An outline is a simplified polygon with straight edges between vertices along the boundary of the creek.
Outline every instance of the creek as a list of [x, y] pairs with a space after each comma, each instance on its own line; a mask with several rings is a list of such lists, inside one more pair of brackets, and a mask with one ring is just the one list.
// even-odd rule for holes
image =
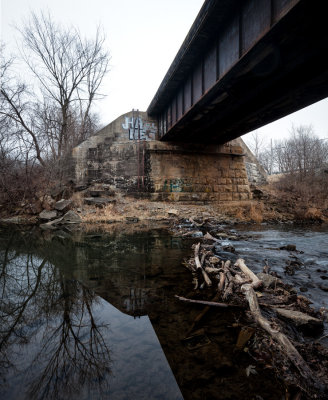
[[[118, 227], [107, 233], [95, 230], [69, 233], [62, 231], [54, 233], [0, 227], [0, 399], [113, 399], [282, 399], [284, 388], [269, 368], [256, 368], [255, 373], [247, 374], [247, 368], [255, 362], [248, 353], [238, 354], [234, 350], [238, 332], [235, 326], [241, 316], [236, 312], [211, 311], [206, 329], [206, 341], [202, 343], [183, 340], [202, 306], [180, 304], [173, 295], [185, 295], [192, 290], [189, 273], [181, 264], [182, 259], [190, 255], [192, 241], [173, 236], [161, 229], [127, 231]], [[255, 272], [259, 272], [267, 259], [272, 269], [310, 298], [316, 308], [328, 306], [328, 264], [328, 229], [281, 228], [237, 226], [233, 230], [251, 235], [251, 239], [229, 241], [235, 247], [235, 253], [229, 253], [229, 259], [242, 257]], [[302, 265], [292, 274], [285, 274], [285, 266], [296, 257]], [[303, 253], [276, 249], [293, 243]]]

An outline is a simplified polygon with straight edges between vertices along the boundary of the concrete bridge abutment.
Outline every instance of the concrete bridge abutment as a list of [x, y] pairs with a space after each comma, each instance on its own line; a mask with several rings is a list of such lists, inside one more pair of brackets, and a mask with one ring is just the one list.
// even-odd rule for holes
[[131, 112], [123, 115], [104, 128], [95, 135], [73, 149], [75, 180], [77, 185], [91, 185], [97, 183], [110, 185], [111, 189], [129, 194], [136, 197], [159, 201], [208, 202], [231, 202], [251, 199], [251, 194], [245, 166], [243, 149], [239, 142], [233, 141], [223, 145], [160, 142], [156, 140], [157, 130], [157, 123], [142, 112], [138, 114]]

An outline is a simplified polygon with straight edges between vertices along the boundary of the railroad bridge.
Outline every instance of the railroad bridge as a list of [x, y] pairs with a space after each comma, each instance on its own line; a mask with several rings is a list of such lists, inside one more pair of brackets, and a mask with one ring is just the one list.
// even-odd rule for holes
[[[328, 96], [328, 31], [326, 27], [325, 1], [319, 0], [205, 0], [203, 6], [148, 108], [147, 113], [131, 112], [123, 115], [73, 150], [75, 180], [79, 183], [101, 183], [132, 194], [144, 195], [155, 200], [214, 201], [237, 201], [250, 199], [249, 182], [258, 179], [252, 174], [247, 176], [243, 156], [250, 153], [239, 137], [255, 129]], [[248, 157], [248, 170], [260, 172], [261, 167]]]
[[320, 100], [328, 96], [328, 41], [327, 18], [324, 9], [325, 1], [295, 0], [206, 0], [158, 90], [148, 109], [148, 114], [158, 119], [159, 125], [159, 139], [166, 141], [224, 143]]

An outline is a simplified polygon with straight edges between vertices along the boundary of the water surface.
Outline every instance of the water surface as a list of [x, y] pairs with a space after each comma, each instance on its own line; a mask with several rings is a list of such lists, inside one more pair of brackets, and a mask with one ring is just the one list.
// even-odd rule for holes
[[[163, 230], [127, 233], [120, 230], [110, 233], [80, 233], [24, 231], [0, 228], [0, 321], [0, 398], [7, 399], [240, 399], [280, 399], [285, 389], [269, 369], [256, 366], [256, 374], [247, 376], [246, 368], [255, 362], [249, 355], [236, 353], [235, 346], [239, 330], [240, 313], [211, 310], [200, 334], [201, 342], [185, 340], [195, 318], [203, 308], [179, 303], [173, 295], [187, 295], [192, 289], [190, 273], [181, 265], [182, 258], [190, 256], [191, 242], [173, 237]], [[314, 281], [310, 294], [315, 304], [320, 306], [326, 304], [325, 292], [318, 288], [317, 280], [316, 269], [326, 269], [328, 256], [324, 243], [328, 233], [318, 232], [281, 231], [263, 228], [261, 232], [253, 232], [254, 239], [250, 241], [233, 241], [237, 253], [228, 255], [232, 257], [242, 256], [257, 270], [261, 269], [265, 257], [276, 270], [283, 274], [283, 263], [292, 255], [287, 252], [267, 249], [294, 242], [305, 253], [297, 254], [304, 262], [304, 269], [287, 278], [299, 285], [304, 285], [302, 274], [306, 274], [306, 283]]]

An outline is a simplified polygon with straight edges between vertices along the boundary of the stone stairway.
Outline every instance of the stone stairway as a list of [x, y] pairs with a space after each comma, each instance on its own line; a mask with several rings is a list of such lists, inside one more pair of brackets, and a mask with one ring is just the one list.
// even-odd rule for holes
[[111, 185], [103, 184], [98, 184], [90, 187], [88, 189], [85, 193], [84, 200], [83, 199], [84, 204], [88, 205], [92, 205], [98, 207], [103, 207], [109, 204], [111, 204], [116, 203], [115, 192], [111, 187]]

